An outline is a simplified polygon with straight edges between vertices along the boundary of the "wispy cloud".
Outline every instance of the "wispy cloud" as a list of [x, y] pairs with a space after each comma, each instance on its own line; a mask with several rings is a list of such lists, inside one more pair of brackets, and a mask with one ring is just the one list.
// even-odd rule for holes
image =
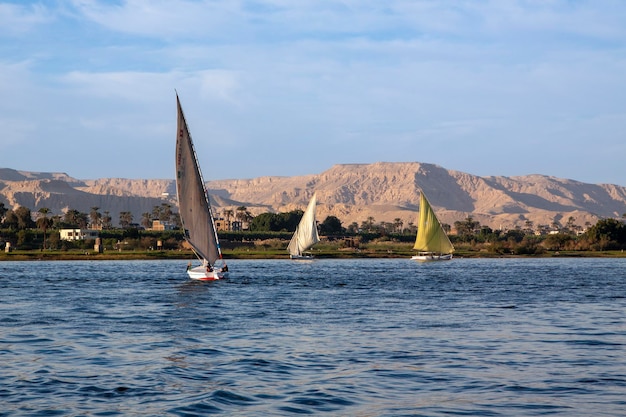
[[[589, 158], [589, 144], [619, 150], [626, 121], [626, 54], [626, 4], [617, 0], [472, 0], [457, 2], [428, 0], [260, 1], [171, 0], [147, 1], [58, 0], [54, 2], [0, 2], [0, 92], [14, 99], [0, 103], [0, 123], [4, 126], [32, 126], [9, 139], [13, 148], [45, 140], [46, 157], [25, 159], [19, 169], [64, 170], [78, 176], [170, 176], [173, 90], [180, 92], [200, 152], [210, 156], [218, 147], [234, 157], [213, 159], [214, 177], [246, 177], [271, 174], [288, 175], [319, 172], [336, 163], [387, 160], [419, 160], [482, 175], [520, 175], [540, 163], [547, 174], [598, 182], [619, 182], [626, 172], [620, 163], [582, 166], [558, 158], [558, 149], [567, 149], [573, 158]], [[59, 148], [82, 137], [84, 149], [93, 153], [91, 142], [106, 143], [113, 163], [101, 168], [73, 161], [68, 167]], [[0, 166], [21, 162], [0, 157]], [[306, 154], [306, 161], [294, 161], [293, 153]], [[131, 152], [118, 152], [126, 146], [137, 146]]]
[[0, 3], [0, 35], [7, 38], [22, 36], [29, 33], [33, 29], [49, 23], [54, 19], [49, 10], [44, 5], [36, 3], [34, 4], [22, 4]]

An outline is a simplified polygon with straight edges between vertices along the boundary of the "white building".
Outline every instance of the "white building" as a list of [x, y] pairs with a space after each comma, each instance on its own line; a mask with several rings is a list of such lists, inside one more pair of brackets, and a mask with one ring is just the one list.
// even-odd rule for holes
[[151, 230], [156, 231], [172, 230], [176, 230], [177, 229], [176, 225], [167, 221], [156, 220], [152, 220], [152, 226]]
[[89, 239], [94, 239], [98, 237], [98, 231], [89, 229], [60, 229], [60, 239], [62, 240], [73, 241]]

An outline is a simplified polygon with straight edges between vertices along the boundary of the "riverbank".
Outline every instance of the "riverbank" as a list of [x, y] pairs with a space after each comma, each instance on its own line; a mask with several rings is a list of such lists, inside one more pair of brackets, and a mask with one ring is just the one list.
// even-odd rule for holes
[[[196, 258], [193, 252], [176, 250], [168, 251], [107, 251], [100, 253], [94, 251], [76, 250], [71, 251], [51, 250], [35, 250], [31, 251], [13, 251], [9, 253], [0, 252], [0, 261], [36, 261], [49, 260], [53, 261], [92, 260], [160, 260], [169, 259], [192, 260]], [[566, 257], [602, 257], [617, 258], [626, 257], [626, 253], [622, 251], [548, 251], [540, 255], [520, 255], [458, 250], [454, 253], [455, 258], [543, 258]], [[400, 258], [409, 258], [415, 253], [410, 249], [397, 248], [391, 249], [386, 246], [370, 248], [363, 250], [322, 250], [314, 251], [315, 257], [319, 259]], [[284, 250], [261, 249], [249, 250], [226, 250], [223, 254], [224, 259], [289, 259]]]

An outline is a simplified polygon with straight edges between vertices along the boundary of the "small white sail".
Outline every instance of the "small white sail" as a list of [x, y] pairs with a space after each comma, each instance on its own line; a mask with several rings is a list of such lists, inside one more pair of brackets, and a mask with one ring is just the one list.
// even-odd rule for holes
[[319, 241], [319, 237], [316, 222], [316, 194], [314, 194], [309, 203], [305, 211], [287, 248], [292, 258], [302, 257], [304, 252], [309, 249]]

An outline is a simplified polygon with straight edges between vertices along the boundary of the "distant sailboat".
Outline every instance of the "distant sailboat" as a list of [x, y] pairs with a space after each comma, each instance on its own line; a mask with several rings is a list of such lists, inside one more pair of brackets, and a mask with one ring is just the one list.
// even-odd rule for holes
[[288, 246], [287, 250], [289, 251], [291, 259], [312, 259], [313, 255], [309, 253], [305, 255], [305, 251], [309, 250], [314, 245], [319, 242], [319, 237], [316, 222], [316, 194], [314, 194], [309, 203], [304, 213]]
[[420, 210], [416, 240], [413, 249], [417, 250], [418, 254], [410, 258], [418, 261], [428, 261], [451, 260], [454, 248], [446, 233], [442, 227], [424, 193], [421, 191], [420, 206]]
[[178, 96], [176, 94], [178, 115], [177, 126], [176, 155], [176, 182], [178, 202], [181, 220], [185, 231], [185, 238], [192, 248], [196, 255], [202, 262], [201, 266], [192, 267], [191, 261], [186, 271], [190, 278], [200, 280], [216, 280], [224, 278], [227, 274], [228, 268], [222, 256], [213, 217], [211, 211], [209, 199], [199, 167], [198, 160]]

